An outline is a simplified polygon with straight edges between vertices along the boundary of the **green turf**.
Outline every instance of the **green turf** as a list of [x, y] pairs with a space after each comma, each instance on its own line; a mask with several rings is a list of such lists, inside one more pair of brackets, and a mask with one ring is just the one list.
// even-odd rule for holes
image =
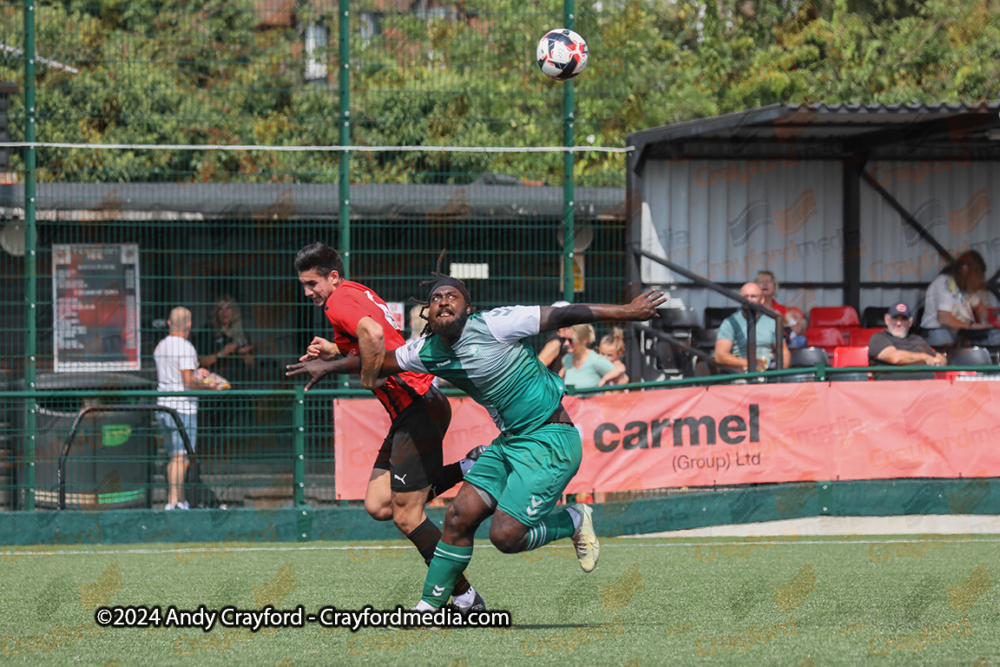
[[1, 661], [15, 664], [342, 665], [586, 665], [809, 664], [948, 665], [996, 664], [1000, 657], [1000, 624], [995, 580], [1000, 572], [1000, 535], [953, 538], [910, 536], [750, 540], [626, 538], [604, 539], [599, 568], [589, 576], [580, 571], [570, 547], [558, 546], [518, 555], [504, 555], [481, 542], [468, 573], [492, 609], [509, 609], [517, 626], [508, 630], [346, 630], [309, 627], [253, 632], [216, 627], [211, 633], [190, 629], [99, 629], [92, 622], [96, 604], [256, 609], [270, 603], [282, 610], [305, 604], [307, 612], [331, 605], [341, 608], [412, 606], [417, 600], [426, 568], [411, 548], [346, 547], [345, 543], [272, 544], [131, 545], [64, 548], [49, 556], [27, 547], [6, 547], [0, 574], [3, 608], [0, 630]]

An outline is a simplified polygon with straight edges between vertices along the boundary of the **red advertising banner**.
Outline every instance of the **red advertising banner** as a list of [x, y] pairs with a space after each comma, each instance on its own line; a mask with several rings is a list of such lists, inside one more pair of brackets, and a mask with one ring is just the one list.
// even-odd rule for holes
[[[851, 480], [920, 477], [1000, 477], [1000, 381], [923, 380], [919, 381], [802, 383], [681, 388], [609, 394], [587, 398], [567, 397], [563, 402], [583, 436], [583, 463], [566, 492], [600, 491], [821, 480]], [[337, 498], [362, 498], [376, 453], [389, 426], [388, 417], [375, 399], [335, 400]], [[467, 398], [452, 400], [454, 415], [445, 443], [445, 463], [457, 460], [475, 445], [488, 443], [498, 433], [485, 410]]]

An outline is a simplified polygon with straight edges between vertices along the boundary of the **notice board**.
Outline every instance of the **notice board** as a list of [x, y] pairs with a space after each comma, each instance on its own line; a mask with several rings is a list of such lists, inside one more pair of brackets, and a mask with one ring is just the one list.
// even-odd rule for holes
[[139, 253], [137, 244], [54, 244], [53, 249], [54, 344], [54, 371], [59, 372], [140, 370], [139, 296]]

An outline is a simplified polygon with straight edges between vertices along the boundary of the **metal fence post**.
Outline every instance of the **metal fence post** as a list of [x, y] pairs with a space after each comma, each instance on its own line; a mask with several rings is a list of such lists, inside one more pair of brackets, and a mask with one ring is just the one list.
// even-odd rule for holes
[[304, 397], [304, 385], [298, 384], [295, 387], [295, 396], [293, 408], [293, 471], [294, 503], [296, 507], [304, 504], [305, 457], [305, 420]]
[[[574, 299], [575, 283], [574, 276], [575, 250], [574, 237], [575, 233], [574, 206], [575, 189], [574, 174], [574, 152], [567, 150], [564, 154], [564, 241], [563, 245], [564, 261], [564, 300], [572, 303]], [[564, 82], [563, 109], [564, 146], [571, 149], [574, 145], [574, 109], [575, 105], [574, 88], [574, 81], [571, 79]], [[566, 28], [572, 30], [574, 26], [574, 0], [564, 0], [564, 24]]]
[[[339, 146], [350, 146], [350, 21], [349, 0], [339, 0], [338, 17], [338, 32], [339, 66], [338, 70], [339, 102]], [[350, 171], [350, 151], [341, 151], [340, 158], [339, 204], [340, 246], [344, 264], [345, 278], [350, 277], [351, 273]]]
[[298, 384], [294, 388], [295, 394], [293, 408], [293, 427], [294, 431], [293, 440], [293, 506], [297, 516], [297, 540], [302, 541], [307, 541], [311, 539], [311, 520], [310, 509], [305, 502], [304, 494], [305, 474], [305, 426], [304, 385]]
[[[33, 392], [35, 388], [37, 361], [36, 357], [37, 315], [37, 268], [35, 206], [35, 184], [36, 148], [30, 145], [25, 148], [24, 160], [25, 166], [24, 208], [26, 259], [26, 284], [25, 381], [26, 389]], [[25, 118], [25, 141], [30, 144], [36, 141], [35, 122], [35, 71], [34, 14], [35, 0], [24, 0]], [[24, 482], [25, 496], [24, 510], [35, 510], [35, 457], [37, 414], [37, 397], [33, 394], [29, 399], [29, 407], [26, 418], [27, 444], [25, 454], [27, 462], [27, 471]]]

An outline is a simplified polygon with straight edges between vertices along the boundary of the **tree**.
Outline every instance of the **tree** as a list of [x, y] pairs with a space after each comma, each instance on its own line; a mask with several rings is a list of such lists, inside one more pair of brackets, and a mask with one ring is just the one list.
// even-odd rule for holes
[[[587, 71], [576, 80], [576, 144], [623, 147], [628, 132], [775, 103], [972, 102], [996, 98], [1000, 77], [1000, 30], [991, 19], [996, 10], [985, 0], [815, 0], [735, 0], [698, 3], [609, 0], [603, 3], [577, 2], [576, 30], [587, 38], [592, 56]], [[37, 8], [36, 53], [76, 67], [77, 73], [39, 65], [37, 69], [37, 137], [42, 142], [151, 144], [336, 145], [339, 139], [338, 63], [335, 43], [310, 55], [326, 59], [331, 76], [326, 87], [305, 82], [304, 26], [325, 25], [336, 35], [335, 3], [329, 0], [298, 4], [296, 24], [265, 28], [257, 18], [254, 0], [212, 0], [192, 9], [178, 2], [66, 1]], [[511, 0], [474, 4], [465, 0], [452, 5], [422, 5], [418, 11], [388, 12], [361, 2], [351, 8], [351, 143], [366, 146], [559, 146], [563, 138], [562, 85], [540, 75], [532, 59], [537, 38], [562, 21], [562, 0], [547, 0], [529, 5]], [[43, 149], [38, 154], [39, 179], [73, 181], [177, 181], [336, 182], [340, 173], [337, 153], [63, 150]], [[561, 153], [353, 152], [352, 179], [356, 182], [467, 183], [490, 171], [554, 185], [563, 179]], [[575, 160], [575, 179], [579, 185], [622, 185], [625, 160], [619, 155], [581, 152]], [[22, 45], [20, 7], [0, 7], [0, 38], [7, 44]], [[0, 62], [0, 80], [22, 79], [22, 61], [9, 56]], [[23, 101], [13, 98], [11, 139], [23, 139]]]

